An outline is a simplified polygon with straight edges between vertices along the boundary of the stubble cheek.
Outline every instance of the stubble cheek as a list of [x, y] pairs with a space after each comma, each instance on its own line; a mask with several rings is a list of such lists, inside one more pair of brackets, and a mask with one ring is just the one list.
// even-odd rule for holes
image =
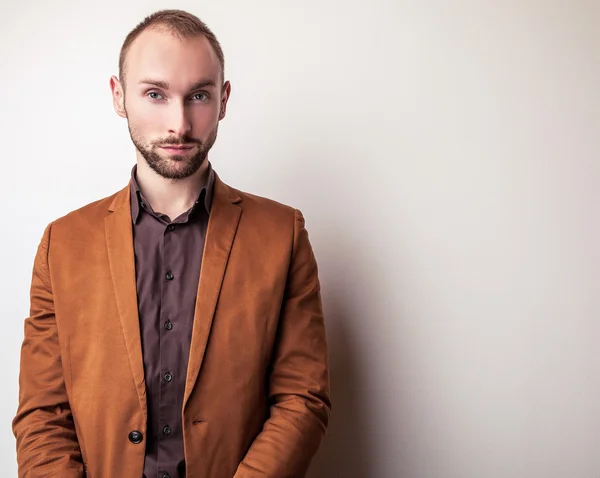
[[[153, 115], [149, 112], [136, 117], [134, 121], [130, 121], [130, 129], [135, 135], [136, 139], [142, 143], [148, 148], [153, 148], [155, 142], [161, 137], [159, 133], [160, 129], [160, 119], [157, 115]], [[162, 134], [163, 139], [166, 135]]]

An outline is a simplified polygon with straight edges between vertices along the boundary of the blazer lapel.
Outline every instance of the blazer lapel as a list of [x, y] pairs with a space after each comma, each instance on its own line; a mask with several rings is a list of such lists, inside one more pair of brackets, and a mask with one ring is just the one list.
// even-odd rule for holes
[[129, 360], [140, 401], [145, 409], [145, 384], [137, 299], [132, 223], [130, 200], [130, 185], [118, 192], [109, 208], [111, 212], [105, 219], [105, 233], [111, 274], [118, 308], [125, 339]]
[[237, 193], [222, 182], [215, 173], [214, 193], [206, 236], [196, 302], [190, 351], [183, 405], [184, 409], [196, 382], [203, 360], [216, 307], [230, 253], [236, 233], [242, 210], [237, 204], [241, 199]]

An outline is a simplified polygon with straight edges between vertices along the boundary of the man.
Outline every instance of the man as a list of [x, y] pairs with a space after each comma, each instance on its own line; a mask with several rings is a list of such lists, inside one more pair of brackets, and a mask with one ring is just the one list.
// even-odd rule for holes
[[232, 85], [224, 80], [223, 52], [215, 36], [197, 17], [178, 10], [163, 10], [148, 17], [127, 36], [120, 55], [119, 76], [110, 79], [115, 111], [127, 120], [137, 159], [129, 185], [116, 194], [88, 205], [52, 222], [45, 230], [35, 258], [31, 289], [31, 313], [25, 321], [25, 337], [22, 345], [19, 407], [13, 423], [20, 477], [182, 477], [205, 478], [303, 477], [326, 430], [330, 409], [327, 351], [317, 267], [300, 211], [235, 189], [222, 182], [206, 158], [217, 136], [218, 122], [224, 118]]

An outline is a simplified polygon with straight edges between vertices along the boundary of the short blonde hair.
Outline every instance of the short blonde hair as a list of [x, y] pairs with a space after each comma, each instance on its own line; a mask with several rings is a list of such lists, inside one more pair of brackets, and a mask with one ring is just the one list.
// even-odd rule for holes
[[224, 82], [224, 55], [219, 42], [213, 32], [209, 29], [207, 25], [194, 15], [182, 10], [168, 9], [158, 11], [148, 16], [133, 29], [127, 36], [121, 48], [119, 59], [119, 79], [124, 86], [125, 64], [126, 56], [134, 40], [145, 30], [151, 28], [164, 29], [181, 37], [186, 38], [201, 35], [207, 38], [215, 52], [218, 58], [221, 68], [221, 81]]

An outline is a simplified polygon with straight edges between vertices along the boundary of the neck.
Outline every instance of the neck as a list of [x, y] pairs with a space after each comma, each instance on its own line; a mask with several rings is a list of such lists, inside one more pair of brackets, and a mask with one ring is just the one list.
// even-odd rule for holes
[[191, 208], [198, 197], [202, 188], [206, 183], [209, 163], [207, 158], [203, 163], [199, 170], [191, 176], [181, 179], [168, 179], [161, 176], [151, 169], [144, 158], [138, 158], [137, 163], [136, 178], [139, 186], [144, 196], [150, 204], [155, 212], [165, 214], [172, 220]]

